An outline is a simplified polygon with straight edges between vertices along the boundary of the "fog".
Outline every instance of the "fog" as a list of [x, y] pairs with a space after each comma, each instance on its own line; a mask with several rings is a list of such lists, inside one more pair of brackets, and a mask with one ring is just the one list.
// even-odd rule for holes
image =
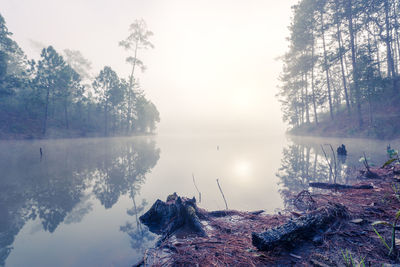
[[391, 236], [392, 248], [385, 244], [391, 230], [383, 225], [389, 223], [399, 211], [400, 83], [400, 0], [373, 1], [245, 0], [1, 0], [0, 31], [0, 266], [177, 266], [233, 266], [306, 265], [315, 261], [337, 266], [366, 261], [373, 265], [398, 261], [394, 232]]
[[262, 131], [272, 128], [276, 134], [282, 134], [285, 127], [281, 120], [280, 106], [275, 96], [278, 91], [277, 86], [282, 63], [275, 59], [284, 53], [287, 47], [288, 26], [290, 22], [292, 0], [274, 1], [254, 0], [250, 1], [226, 0], [213, 1], [209, 0], [200, 1], [174, 0], [167, 1], [157, 0], [80, 1], [76, 0], [65, 1], [43, 0], [34, 1], [22, 0], [2, 0], [2, 14], [6, 20], [9, 30], [14, 33], [13, 37], [30, 58], [38, 58], [41, 46], [53, 45], [56, 50], [72, 49], [81, 51], [84, 56], [92, 62], [94, 75], [104, 66], [109, 65], [118, 72], [121, 77], [129, 76], [130, 66], [125, 63], [126, 52], [117, 44], [128, 35], [128, 27], [135, 19], [143, 18], [154, 35], [152, 39], [156, 49], [139, 52], [139, 57], [147, 67], [146, 71], [137, 75], [146, 94], [156, 105], [161, 115], [159, 134], [188, 132], [193, 133], [252, 131]]

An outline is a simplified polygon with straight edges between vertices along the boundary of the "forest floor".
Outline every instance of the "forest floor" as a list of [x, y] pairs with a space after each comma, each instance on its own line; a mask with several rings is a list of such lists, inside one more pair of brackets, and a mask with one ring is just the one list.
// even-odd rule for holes
[[319, 122], [317, 126], [314, 122], [309, 123], [305, 123], [288, 131], [290, 134], [304, 136], [344, 137], [361, 138], [384, 139], [388, 140], [398, 138], [400, 137], [400, 107], [399, 103], [400, 99], [398, 97], [387, 100], [377, 101], [369, 105], [365, 104], [362, 108], [362, 114], [363, 124], [360, 128], [359, 122], [356, 116], [356, 112], [354, 109], [350, 117], [344, 105], [334, 112], [334, 120], [330, 118], [329, 113], [323, 113], [319, 115]]
[[[388, 249], [374, 230], [372, 223], [376, 221], [386, 221], [393, 223], [397, 213], [400, 209], [400, 165], [370, 169], [378, 176], [373, 179], [364, 178], [365, 172], [359, 170], [359, 185], [372, 185], [373, 189], [315, 190], [310, 190], [309, 199], [301, 199], [293, 194], [293, 207], [273, 215], [262, 212], [250, 212], [228, 211], [225, 216], [217, 216], [202, 222], [205, 226], [207, 237], [191, 236], [172, 236], [161, 243], [158, 247], [147, 250], [143, 261], [140, 266], [294, 266], [389, 266], [400, 263], [397, 249], [394, 256], [388, 256]], [[304, 205], [297, 204], [308, 204], [312, 204], [313, 209], [332, 203], [338, 203], [346, 207], [347, 217], [333, 220], [326, 229], [317, 230], [306, 239], [295, 239], [290, 245], [282, 243], [269, 251], [260, 251], [252, 245], [252, 232], [260, 233], [310, 213], [310, 209], [304, 210]], [[387, 226], [375, 225], [376, 229], [388, 245], [391, 245], [392, 228]], [[396, 243], [400, 246], [398, 241], [400, 237], [396, 235], [397, 239]]]

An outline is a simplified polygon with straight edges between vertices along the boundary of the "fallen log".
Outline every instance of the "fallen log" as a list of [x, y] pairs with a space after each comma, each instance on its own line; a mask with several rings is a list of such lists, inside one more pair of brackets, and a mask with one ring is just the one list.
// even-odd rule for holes
[[284, 224], [268, 230], [262, 233], [252, 233], [252, 244], [258, 249], [263, 251], [267, 250], [271, 250], [278, 246], [289, 247], [299, 240], [312, 238], [318, 231], [326, 229], [332, 223], [339, 218], [343, 218], [347, 216], [346, 208], [340, 204], [331, 204], [331, 203], [326, 206], [320, 208], [306, 215], [291, 220]]
[[323, 189], [337, 189], [335, 190], [342, 189], [373, 189], [373, 186], [369, 184], [370, 185], [349, 185], [335, 184], [325, 183], [315, 182], [313, 183], [309, 183], [310, 188], [311, 187]]
[[175, 193], [167, 197], [166, 203], [158, 199], [146, 213], [139, 218], [142, 223], [149, 227], [150, 231], [161, 236], [158, 244], [179, 230], [184, 230], [188, 235], [192, 233], [201, 236], [206, 236], [206, 233], [198, 216], [202, 216], [197, 207], [195, 198], [189, 199], [190, 198], [180, 197]]

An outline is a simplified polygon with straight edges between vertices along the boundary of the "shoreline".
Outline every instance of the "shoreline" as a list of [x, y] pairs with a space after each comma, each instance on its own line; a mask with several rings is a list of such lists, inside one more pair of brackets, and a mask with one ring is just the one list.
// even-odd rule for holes
[[380, 126], [374, 125], [366, 125], [360, 128], [355, 121], [351, 121], [345, 114], [341, 114], [343, 118], [332, 121], [326, 120], [320, 121], [318, 125], [314, 123], [307, 123], [288, 129], [286, 133], [289, 134], [299, 136], [327, 137], [346, 138], [361, 138], [377, 140], [386, 140], [388, 141], [400, 138], [400, 132], [397, 126], [397, 121], [382, 122]]
[[385, 137], [368, 136], [364, 135], [355, 135], [337, 134], [333, 134], [308, 131], [310, 132], [298, 132], [294, 129], [286, 131], [288, 132], [285, 133], [290, 136], [301, 137], [305, 137], [326, 138], [338, 138], [355, 139], [359, 139], [387, 141], [391, 141], [400, 139], [400, 134], [398, 135], [393, 136], [385, 138]]
[[[375, 179], [366, 179], [361, 171], [358, 185], [372, 185], [372, 189], [363, 189], [311, 190], [310, 197], [316, 208], [304, 210], [297, 208], [287, 208], [277, 214], [267, 214], [260, 212], [219, 211], [219, 216], [213, 216], [214, 212], [209, 212], [198, 208], [200, 220], [204, 227], [207, 236], [192, 234], [176, 233], [161, 241], [158, 246], [147, 250], [142, 261], [134, 266], [187, 266], [191, 265], [204, 266], [214, 265], [239, 266], [300, 265], [325, 266], [346, 266], [346, 260], [351, 258], [357, 265], [364, 261], [366, 266], [400, 263], [396, 249], [396, 256], [388, 256], [388, 251], [381, 239], [375, 232], [371, 224], [376, 221], [384, 221], [393, 222], [397, 212], [400, 208], [400, 165], [370, 169], [380, 177]], [[325, 229], [315, 229], [314, 233], [306, 238], [294, 238], [292, 244], [282, 243], [267, 251], [260, 251], [252, 243], [252, 233], [262, 233], [269, 229], [298, 221], [319, 209], [331, 204], [344, 206], [347, 214], [344, 218], [335, 217]], [[377, 224], [376, 229], [389, 245], [391, 237], [391, 228]], [[292, 200], [299, 200], [299, 195], [293, 195]], [[225, 212], [226, 216], [221, 216]]]
[[53, 140], [74, 139], [79, 139], [100, 138], [124, 138], [135, 137], [152, 136], [156, 136], [159, 134], [155, 133], [136, 133], [138, 134], [124, 135], [112, 135], [108, 136], [100, 135], [66, 135], [54, 136], [38, 137], [26, 136], [18, 135], [16, 136], [6, 135], [7, 137], [0, 135], [0, 140], [1, 142], [8, 141], [34, 141]]

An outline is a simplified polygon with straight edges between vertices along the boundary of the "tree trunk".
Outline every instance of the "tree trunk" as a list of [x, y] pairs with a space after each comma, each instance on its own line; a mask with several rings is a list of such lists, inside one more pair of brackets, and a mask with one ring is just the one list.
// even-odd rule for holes
[[[395, 3], [393, 8], [394, 10], [394, 18], [396, 27], [395, 28], [396, 41], [397, 47], [397, 63], [396, 65], [398, 69], [398, 67], [400, 60], [400, 44], [399, 29], [400, 25], [399, 24], [398, 17], [397, 15], [400, 10], [399, 9], [399, 4], [398, 1], [396, 6]], [[397, 75], [399, 74], [399, 70], [397, 70]]]
[[396, 36], [396, 42], [393, 42], [394, 59], [395, 63], [394, 61], [395, 71], [395, 76], [398, 76], [399, 72], [399, 56], [398, 49], [395, 48], [398, 48], [399, 42], [398, 36]]
[[392, 79], [395, 75], [394, 66], [394, 62], [392, 54], [391, 43], [391, 28], [389, 20], [389, 0], [385, 0], [384, 3], [385, 15], [386, 35], [385, 41], [387, 49], [387, 57], [388, 77], [392, 77]]
[[378, 68], [379, 76], [382, 77], [381, 65], [380, 54], [379, 50], [379, 46], [378, 42], [376, 38], [376, 34], [375, 30], [373, 36], [374, 38], [375, 48], [377, 52], [377, 64]]
[[67, 107], [68, 105], [66, 100], [65, 99], [64, 106], [64, 111], [65, 123], [66, 129], [69, 129], [69, 125], [68, 114], [68, 107]]
[[331, 121], [332, 120], [334, 119], [333, 114], [333, 109], [331, 91], [329, 73], [329, 69], [328, 64], [326, 47], [325, 40], [325, 33], [323, 15], [323, 11], [321, 8], [320, 12], [321, 26], [321, 31], [323, 44], [324, 64], [325, 65], [324, 67], [325, 69], [327, 86], [328, 94], [329, 108]]
[[313, 106], [314, 116], [314, 120], [317, 126], [318, 126], [318, 120], [316, 102], [315, 92], [314, 77], [314, 48], [314, 34], [312, 33], [312, 61], [311, 78], [311, 82], [312, 96]]
[[334, 96], [333, 100], [335, 109], [336, 109], [336, 114], [338, 115], [339, 113], [341, 100], [340, 95], [340, 88], [337, 88], [335, 84], [336, 83], [332, 83], [332, 85]]
[[[368, 99], [369, 117], [369, 125], [372, 126], [373, 126], [373, 119], [372, 100], [372, 95], [375, 94], [374, 86], [373, 85], [373, 81], [370, 80], [368, 83], [367, 87], [368, 89]], [[368, 38], [367, 36], [368, 46], [368, 51], [370, 58], [374, 58], [372, 56], [372, 54], [373, 53], [371, 48], [372, 47], [370, 34], [368, 31]], [[366, 26], [369, 27], [369, 26], [370, 25]]]
[[[346, 78], [345, 73], [343, 58], [343, 48], [341, 42], [340, 20], [338, 13], [339, 12], [335, 12], [336, 16], [337, 24], [336, 22], [337, 32], [337, 39], [339, 51], [339, 56], [340, 60], [341, 68], [342, 81], [345, 95], [346, 106], [349, 117], [351, 114], [350, 103], [348, 94]], [[338, 0], [335, 0], [336, 8], [338, 11], [339, 9], [339, 5]]]
[[77, 102], [78, 113], [78, 117], [80, 126], [83, 126], [82, 110], [82, 103], [80, 99], [78, 103]]
[[308, 86], [307, 73], [305, 73], [305, 100], [306, 116], [306, 123], [309, 124], [310, 122], [309, 108], [308, 99]]
[[371, 96], [368, 97], [369, 111], [369, 115], [370, 125], [373, 126], [373, 110]]
[[131, 118], [132, 108], [133, 104], [132, 103], [133, 94], [134, 80], [134, 74], [136, 63], [137, 54], [138, 48], [138, 42], [136, 42], [135, 47], [134, 57], [134, 61], [132, 67], [131, 74], [129, 79], [128, 98], [128, 105], [127, 124], [127, 129], [129, 134], [133, 128], [131, 124], [132, 122], [132, 116]]
[[42, 132], [43, 136], [45, 136], [47, 127], [48, 110], [49, 102], [49, 95], [50, 89], [48, 86], [47, 89], [46, 96], [45, 111], [43, 123], [43, 127]]
[[348, 20], [348, 24], [350, 39], [351, 52], [352, 64], [353, 80], [355, 92], [355, 96], [357, 112], [358, 123], [360, 128], [362, 128], [363, 124], [361, 109], [361, 96], [360, 92], [357, 66], [356, 59], [356, 54], [354, 38], [355, 33], [354, 32], [353, 23], [352, 4], [353, 0], [348, 0], [347, 2], [346, 11]]
[[117, 128], [116, 121], [115, 109], [112, 116], [113, 122], [112, 121], [113, 125], [113, 136], [115, 136], [116, 132], [116, 126]]
[[89, 102], [87, 105], [87, 126], [89, 126], [91, 122], [91, 115], [90, 108], [91, 110], [91, 105]]
[[108, 136], [108, 103], [106, 102], [104, 109], [105, 122], [104, 135], [107, 136]]
[[[345, 56], [343, 57], [345, 72], [347, 84], [350, 84], [350, 78], [349, 65], [350, 65], [347, 60], [347, 57]], [[348, 89], [349, 97], [350, 107], [353, 108], [354, 106], [354, 88], [351, 87], [353, 86], [349, 86]], [[344, 44], [343, 38], [341, 35], [341, 43]]]
[[[305, 108], [304, 93], [304, 88], [302, 85], [301, 90], [301, 124], [304, 124], [304, 118]], [[304, 75], [302, 78], [304, 79]]]

